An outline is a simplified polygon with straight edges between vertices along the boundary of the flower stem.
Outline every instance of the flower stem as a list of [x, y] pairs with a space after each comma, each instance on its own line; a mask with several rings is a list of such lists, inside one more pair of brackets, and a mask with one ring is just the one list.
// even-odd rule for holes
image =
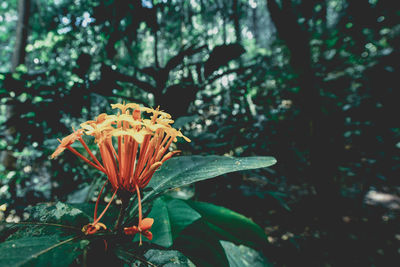
[[96, 225], [100, 220], [105, 213], [106, 211], [109, 207], [115, 197], [118, 190], [117, 188], [112, 196], [111, 200], [109, 202], [97, 219], [94, 220], [93, 225]]
[[141, 200], [140, 191], [138, 185], [136, 184], [135, 186], [137, 194], [138, 205], [139, 221], [138, 225], [140, 226], [142, 219], [142, 213]]
[[138, 185], [136, 184], [135, 186], [137, 194], [138, 206], [138, 211], [139, 215], [138, 222], [138, 226], [140, 239], [139, 246], [143, 245], [142, 244], [142, 236], [141, 231], [142, 231], [141, 227], [142, 217], [142, 211], [141, 202], [140, 191]]
[[116, 230], [118, 231], [122, 223], [126, 213], [126, 209], [128, 206], [130, 198], [125, 196], [122, 196], [121, 200], [122, 202], [120, 210], [118, 217], [117, 222], [114, 228], [114, 230]]

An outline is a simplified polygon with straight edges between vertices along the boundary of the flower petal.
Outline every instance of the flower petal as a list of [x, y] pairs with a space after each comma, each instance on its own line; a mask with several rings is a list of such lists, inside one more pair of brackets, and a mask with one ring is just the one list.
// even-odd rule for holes
[[124, 229], [124, 233], [127, 235], [134, 235], [140, 232], [137, 226], [134, 226], [130, 227], [125, 227]]
[[75, 131], [69, 135], [63, 138], [60, 142], [60, 144], [51, 156], [52, 159], [56, 157], [64, 151], [67, 147], [71, 145], [78, 139], [83, 135], [83, 130], [81, 129]]
[[142, 231], [144, 231], [149, 230], [152, 226], [153, 222], [154, 224], [154, 219], [152, 218], [144, 218], [141, 222], [139, 226]]
[[153, 237], [153, 234], [149, 231], [148, 230], [141, 233], [145, 236], [145, 237], [151, 241]]

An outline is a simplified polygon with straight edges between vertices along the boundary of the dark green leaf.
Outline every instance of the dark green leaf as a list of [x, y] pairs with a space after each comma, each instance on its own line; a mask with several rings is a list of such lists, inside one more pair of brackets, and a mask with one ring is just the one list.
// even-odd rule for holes
[[71, 205], [60, 202], [55, 203], [57, 204], [40, 204], [31, 208], [29, 212], [30, 212], [30, 221], [40, 222], [55, 223], [62, 224], [70, 226], [75, 226], [79, 228], [86, 224], [90, 222], [90, 217], [81, 210]]
[[177, 267], [182, 266], [180, 267], [189, 266], [195, 266], [192, 262], [181, 253], [179, 251], [173, 250], [159, 250], [151, 249], [146, 252], [144, 256], [145, 256], [147, 260], [158, 266], [173, 267]]
[[19, 229], [6, 239], [10, 240], [14, 240], [27, 237], [34, 237], [54, 235], [60, 235], [72, 237], [81, 234], [81, 228], [89, 222], [90, 218], [84, 213], [82, 211], [64, 203], [59, 202], [55, 205], [49, 204], [40, 204], [29, 209], [27, 209], [30, 213], [30, 217], [28, 221], [14, 224], [8, 224], [10, 228], [17, 228]]
[[56, 235], [52, 235], [53, 236], [26, 237], [15, 240], [10, 240], [0, 244], [0, 266], [69, 266], [82, 252], [81, 247], [87, 245], [88, 241], [82, 240], [84, 241], [79, 242], [77, 237], [62, 238]]
[[[216, 177], [220, 175], [232, 172], [244, 170], [268, 167], [276, 163], [275, 157], [248, 157], [238, 158], [222, 156], [183, 156], [179, 157], [173, 158], [166, 162], [154, 175], [148, 186], [153, 188], [153, 190], [145, 194], [142, 200], [144, 202], [153, 199], [162, 193], [170, 189], [179, 187], [199, 181]], [[132, 215], [137, 211], [137, 203], [130, 213]]]
[[202, 216], [183, 201], [174, 199], [169, 201], [162, 198], [160, 198], [154, 201], [153, 207], [148, 217], [155, 219], [152, 229], [153, 237], [152, 243], [165, 247], [169, 247], [173, 244], [173, 240], [178, 236], [180, 232], [195, 221], [199, 219]]
[[272, 157], [252, 157], [238, 158], [222, 156], [184, 156], [171, 159], [164, 164], [154, 175], [149, 185], [154, 190], [145, 195], [145, 198], [150, 198], [170, 189], [193, 183], [199, 181], [212, 178], [227, 173], [244, 170], [268, 167], [276, 163], [276, 160]]
[[10, 225], [8, 229], [17, 228], [17, 230], [4, 242], [0, 244], [0, 266], [69, 266], [82, 252], [89, 242], [86, 240], [79, 240], [82, 236], [81, 227], [89, 222], [88, 216], [78, 209], [63, 203], [59, 202], [55, 205], [45, 204], [41, 204], [31, 208], [29, 221]]
[[90, 186], [86, 186], [82, 188], [76, 191], [75, 191], [69, 195], [68, 194], [67, 202], [70, 203], [83, 203], [87, 201], [87, 197], [92, 187]]
[[267, 245], [268, 243], [266, 233], [258, 225], [248, 218], [240, 214], [226, 208], [203, 202], [186, 201], [192, 208], [201, 214], [202, 218], [201, 220], [205, 222], [212, 231], [216, 233], [219, 239], [227, 240], [239, 244], [243, 244], [255, 248], [259, 248]]
[[160, 266], [168, 267], [172, 266], [183, 267], [190, 267], [195, 266], [188, 258], [178, 251], [174, 250], [170, 250], [148, 249], [143, 255], [142, 251], [126, 248], [118, 247], [115, 251], [115, 253], [119, 258], [133, 266], [142, 266], [139, 264], [144, 264], [147, 266]]
[[174, 200], [168, 201], [168, 209], [170, 218], [173, 237], [175, 239], [179, 234], [179, 233], [192, 223], [201, 218], [201, 215], [187, 204], [184, 201], [176, 199], [172, 199]]
[[152, 243], [165, 247], [169, 247], [172, 245], [173, 241], [171, 226], [171, 223], [167, 206], [165, 202], [160, 198], [154, 201], [153, 207], [148, 217], [155, 219], [154, 223], [152, 227], [153, 238]]
[[268, 262], [262, 254], [248, 247], [241, 245], [237, 246], [230, 242], [224, 241], [219, 241], [224, 249], [227, 256], [230, 267], [247, 267], [245, 266], [254, 267], [261, 267], [274, 266]]
[[175, 240], [173, 248], [179, 250], [193, 262], [197, 267], [207, 266], [214, 266], [225, 267], [229, 266], [229, 264], [223, 248], [214, 234], [207, 230], [207, 227], [202, 220], [198, 220], [182, 231], [178, 238]]
[[280, 205], [288, 211], [291, 211], [290, 207], [288, 205], [284, 199], [288, 195], [279, 192], [273, 191], [267, 191], [264, 193], [268, 194], [279, 202]]

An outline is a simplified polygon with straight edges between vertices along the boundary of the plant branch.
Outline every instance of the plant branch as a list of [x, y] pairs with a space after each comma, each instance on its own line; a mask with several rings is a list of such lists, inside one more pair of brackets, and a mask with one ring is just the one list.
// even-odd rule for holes
[[114, 230], [118, 231], [121, 226], [122, 223], [126, 213], [127, 208], [129, 204], [130, 197], [126, 196], [123, 196], [121, 200], [122, 202], [121, 209], [120, 207], [120, 212], [118, 216], [117, 222], [114, 228]]

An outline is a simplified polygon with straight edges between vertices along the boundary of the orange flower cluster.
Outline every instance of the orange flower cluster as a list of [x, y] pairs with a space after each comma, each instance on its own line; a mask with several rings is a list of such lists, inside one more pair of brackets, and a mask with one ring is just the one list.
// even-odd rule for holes
[[[106, 228], [99, 221], [117, 193], [132, 195], [137, 194], [139, 205], [139, 217], [138, 226], [129, 227], [124, 229], [125, 234], [132, 235], [139, 233], [151, 239], [153, 234], [149, 231], [154, 220], [150, 218], [142, 218], [140, 195], [140, 189], [146, 187], [154, 173], [163, 163], [179, 151], [169, 151], [171, 144], [177, 141], [177, 137], [181, 137], [190, 142], [180, 131], [175, 129], [170, 125], [173, 121], [170, 115], [157, 109], [142, 107], [134, 103], [126, 104], [113, 104], [111, 108], [120, 110], [117, 115], [100, 114], [95, 120], [88, 121], [81, 124], [81, 129], [76, 130], [68, 136], [60, 140], [60, 144], [50, 158], [54, 158], [67, 149], [89, 164], [107, 175], [114, 191], [114, 195], [101, 215], [97, 218], [97, 209], [99, 200], [105, 184], [99, 194], [94, 213], [94, 222], [84, 227], [83, 231], [87, 234], [92, 234], [101, 228]], [[82, 137], [83, 134], [93, 136], [100, 152], [102, 163], [98, 160], [88, 147]], [[90, 159], [84, 156], [71, 146], [77, 139], [89, 154]], [[149, 119], [142, 118], [143, 112], [149, 113]], [[117, 150], [113, 145], [116, 143]]]

